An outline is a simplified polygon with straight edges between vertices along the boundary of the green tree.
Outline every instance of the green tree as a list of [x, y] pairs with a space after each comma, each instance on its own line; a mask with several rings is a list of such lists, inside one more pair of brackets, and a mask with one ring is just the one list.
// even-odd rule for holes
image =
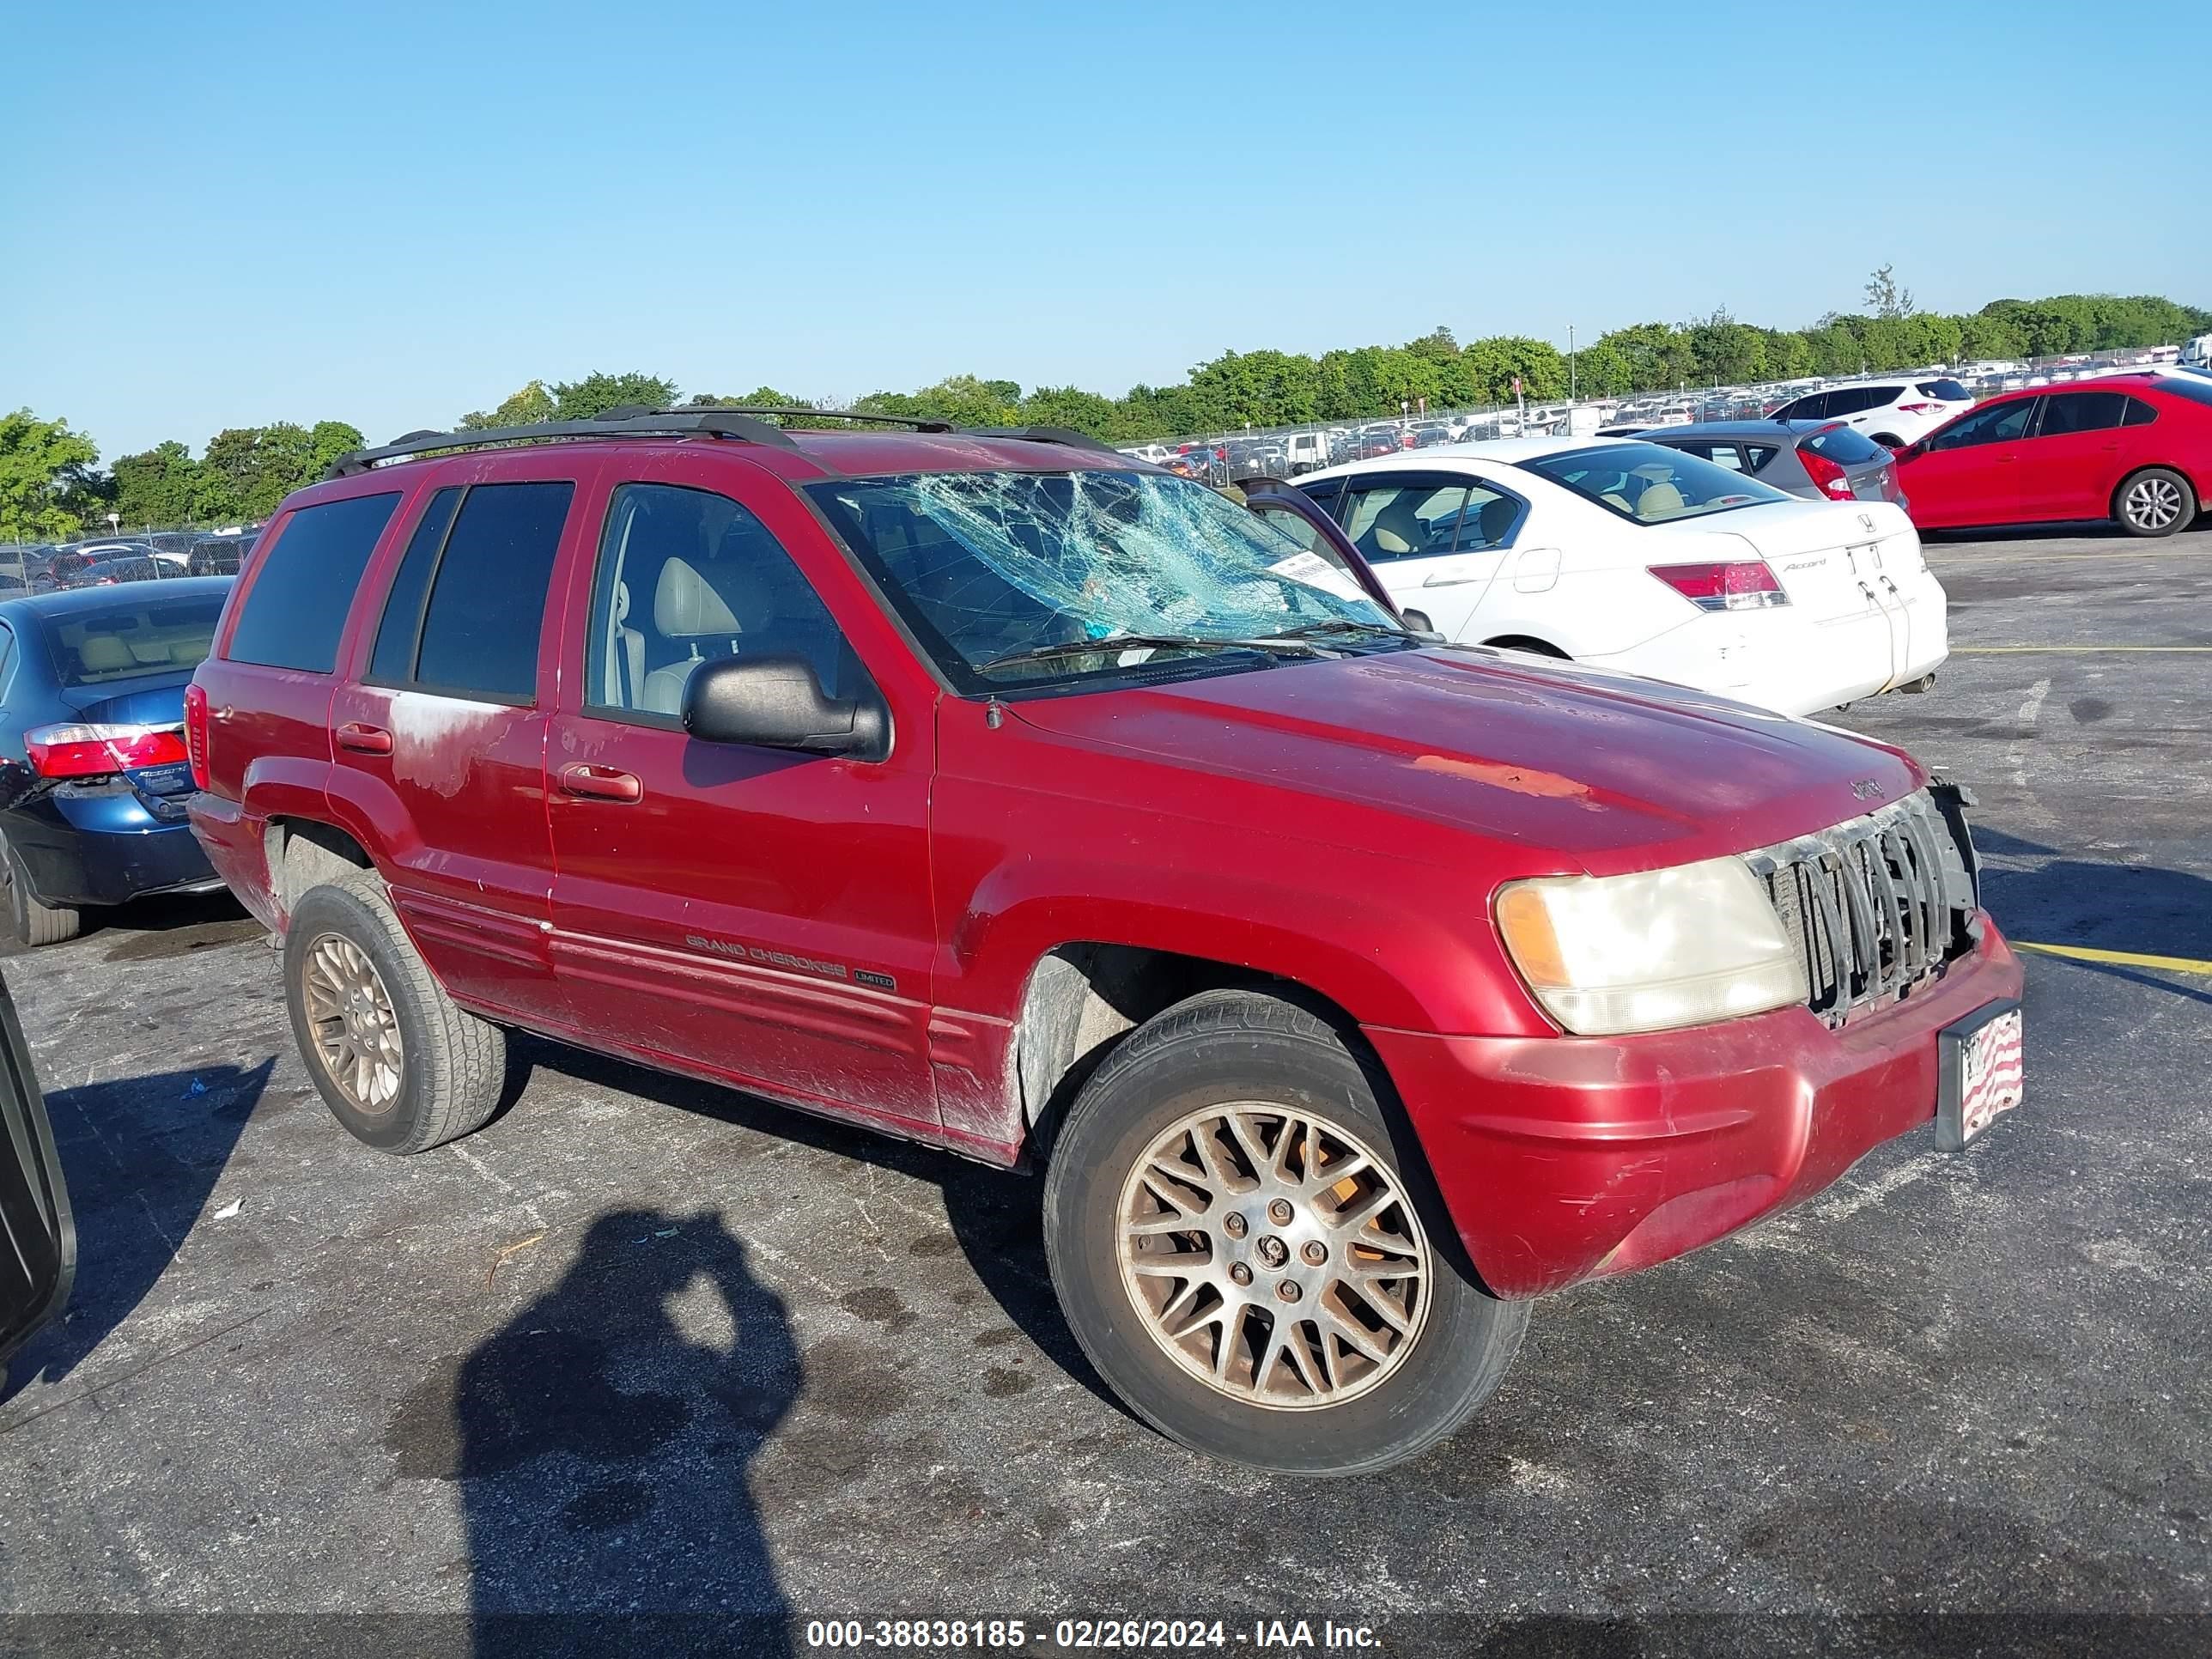
[[1695, 368], [1695, 379], [1707, 384], [1739, 384], [1765, 379], [1767, 374], [1765, 340], [1761, 330], [1736, 321], [1724, 307], [1716, 308], [1708, 317], [1691, 323], [1682, 331]]
[[116, 486], [115, 510], [125, 526], [145, 527], [177, 526], [192, 520], [198, 466], [185, 443], [170, 439], [147, 452], [117, 458], [110, 470]]
[[554, 384], [550, 388], [555, 407], [552, 419], [565, 421], [592, 419], [617, 408], [635, 406], [651, 409], [665, 408], [675, 403], [677, 388], [674, 381], [636, 372], [615, 374], [595, 372], [575, 382]]
[[1004, 426], [1021, 423], [1020, 408], [1007, 394], [1009, 387], [1017, 397], [1020, 389], [1015, 383], [1001, 380], [985, 381], [973, 375], [957, 374], [913, 393], [874, 392], [854, 404], [857, 411], [945, 421], [955, 426]]
[[1632, 372], [1628, 358], [1615, 346], [1602, 338], [1577, 352], [1574, 360], [1574, 389], [1578, 398], [1616, 398], [1634, 391]]
[[71, 431], [64, 419], [40, 420], [27, 408], [0, 416], [0, 540], [16, 542], [62, 539], [76, 534], [84, 526], [80, 501], [93, 482], [92, 471], [98, 459], [97, 447], [88, 436]]
[[556, 398], [543, 380], [532, 380], [489, 411], [475, 411], [463, 416], [457, 424], [460, 430], [473, 430], [532, 425], [547, 422], [556, 418]]

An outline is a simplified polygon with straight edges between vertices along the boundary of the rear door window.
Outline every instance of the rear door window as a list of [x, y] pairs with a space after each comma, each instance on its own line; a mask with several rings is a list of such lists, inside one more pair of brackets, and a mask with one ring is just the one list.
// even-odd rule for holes
[[2128, 401], [2124, 394], [2113, 392], [2068, 392], [2044, 398], [2044, 408], [2037, 435], [2045, 437], [2112, 429], [2123, 424]]
[[397, 492], [349, 498], [298, 509], [291, 514], [262, 557], [246, 594], [225, 654], [228, 660], [319, 673], [331, 672], [347, 614], [368, 559], [401, 497]]
[[1901, 389], [1894, 386], [1844, 387], [1830, 394], [1831, 401], [1826, 413], [1831, 416], [1850, 416], [1893, 403]]
[[404, 682], [433, 692], [524, 705], [535, 700], [539, 645], [550, 576], [575, 486], [568, 480], [474, 485], [464, 494], [427, 576], [428, 592], [413, 655], [413, 672]]

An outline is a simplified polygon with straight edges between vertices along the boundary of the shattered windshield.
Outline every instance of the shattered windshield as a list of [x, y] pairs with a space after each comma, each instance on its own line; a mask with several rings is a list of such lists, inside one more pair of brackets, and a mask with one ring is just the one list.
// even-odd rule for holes
[[975, 693], [1202, 658], [1238, 669], [1364, 642], [1413, 642], [1324, 542], [1307, 548], [1204, 484], [1149, 471], [926, 473], [816, 484], [809, 491], [957, 684]]

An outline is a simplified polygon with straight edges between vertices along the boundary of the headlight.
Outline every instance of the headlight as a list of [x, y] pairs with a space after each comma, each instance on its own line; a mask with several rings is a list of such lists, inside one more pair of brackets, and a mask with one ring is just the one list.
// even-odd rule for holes
[[1622, 1034], [1704, 1024], [1801, 1002], [1808, 995], [1802, 961], [1759, 880], [1740, 860], [1723, 859], [1620, 877], [1540, 878], [1508, 884], [1498, 895], [1496, 918], [1509, 954], [1546, 1011], [1568, 1031], [1579, 1034]]

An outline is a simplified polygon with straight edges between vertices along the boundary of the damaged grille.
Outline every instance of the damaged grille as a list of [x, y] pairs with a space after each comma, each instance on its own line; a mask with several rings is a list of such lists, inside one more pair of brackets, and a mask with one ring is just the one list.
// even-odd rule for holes
[[1746, 862], [1761, 879], [1807, 970], [1809, 1009], [1832, 1027], [1841, 1026], [1855, 1012], [1896, 1003], [1936, 975], [1945, 963], [1971, 949], [1979, 933], [1977, 864], [1963, 812], [1968, 799], [1961, 788], [1939, 782], [1900, 801], [1830, 829], [1746, 854]]

